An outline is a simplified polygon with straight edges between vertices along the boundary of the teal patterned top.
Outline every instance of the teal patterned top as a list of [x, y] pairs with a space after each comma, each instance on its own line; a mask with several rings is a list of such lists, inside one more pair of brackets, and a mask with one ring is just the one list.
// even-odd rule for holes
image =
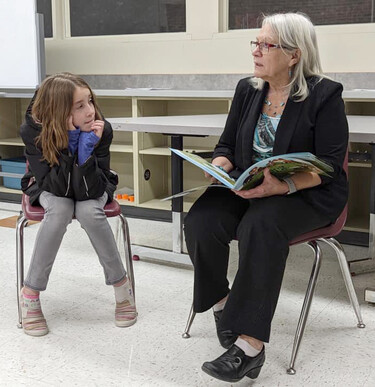
[[254, 163], [272, 156], [273, 149], [275, 138], [276, 131], [281, 117], [281, 115], [275, 117], [271, 117], [264, 113], [261, 113], [258, 120], [255, 130], [253, 144], [253, 156], [252, 161]]

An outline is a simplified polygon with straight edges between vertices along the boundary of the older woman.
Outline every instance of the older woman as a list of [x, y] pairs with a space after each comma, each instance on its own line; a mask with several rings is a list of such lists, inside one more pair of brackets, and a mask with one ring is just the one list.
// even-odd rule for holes
[[[264, 343], [269, 341], [272, 320], [277, 303], [289, 248], [289, 242], [299, 235], [327, 225], [335, 221], [345, 206], [348, 194], [347, 179], [343, 166], [348, 140], [348, 129], [342, 97], [342, 85], [323, 77], [314, 28], [307, 16], [289, 13], [272, 15], [264, 18], [262, 25], [255, 42], [251, 42], [254, 62], [254, 78], [242, 80], [238, 83], [224, 131], [215, 149], [212, 162], [236, 177], [253, 163], [269, 156], [293, 152], [308, 151], [329, 163], [334, 169], [331, 178], [307, 172], [296, 173], [285, 181], [280, 181], [266, 170], [263, 183], [257, 187], [246, 191], [234, 191], [210, 187], [194, 204], [185, 220], [185, 234], [188, 251], [194, 266], [194, 310], [201, 313], [213, 307], [219, 341], [227, 351], [215, 360], [203, 363], [202, 370], [221, 380], [232, 382], [239, 381], [245, 376], [256, 379], [265, 360]], [[230, 290], [227, 278], [229, 242], [236, 238], [239, 243], [239, 267]]]

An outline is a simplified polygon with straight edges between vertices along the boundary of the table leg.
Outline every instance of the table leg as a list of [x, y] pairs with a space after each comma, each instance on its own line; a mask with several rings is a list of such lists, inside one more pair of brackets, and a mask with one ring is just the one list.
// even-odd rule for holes
[[[183, 207], [183, 197], [172, 198], [172, 219], [173, 231], [172, 240], [173, 244], [172, 250], [176, 253], [182, 253], [183, 237], [182, 221]], [[172, 195], [176, 194], [183, 191], [183, 159], [174, 153], [172, 151], [171, 160], [171, 173]], [[171, 135], [171, 147], [175, 149], [182, 150], [183, 148], [183, 137], [180, 135]]]
[[371, 176], [370, 197], [370, 215], [369, 238], [369, 255], [370, 259], [375, 259], [375, 143], [370, 143], [372, 152], [371, 153], [371, 159], [372, 163], [371, 170]]

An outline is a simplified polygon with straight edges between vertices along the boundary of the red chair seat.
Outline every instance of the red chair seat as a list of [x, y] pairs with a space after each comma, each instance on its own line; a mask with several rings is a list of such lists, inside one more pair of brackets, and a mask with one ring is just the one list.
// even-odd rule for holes
[[39, 206], [35, 206], [31, 205], [29, 200], [29, 196], [23, 193], [22, 198], [22, 210], [25, 216], [28, 220], [36, 221], [40, 221], [43, 220], [44, 216], [44, 211], [43, 207]]
[[[44, 211], [43, 207], [39, 206], [34, 206], [30, 204], [29, 196], [24, 194], [22, 196], [22, 209], [25, 216], [28, 220], [37, 221], [42, 221], [44, 217]], [[105, 205], [104, 210], [107, 217], [113, 217], [117, 216], [121, 214], [121, 208], [119, 204], [115, 199], [113, 201]]]
[[347, 216], [348, 207], [347, 204], [339, 217], [335, 223], [323, 228], [317, 229], [307, 233], [303, 234], [292, 240], [289, 244], [290, 246], [298, 244], [313, 241], [322, 238], [329, 238], [337, 236], [341, 231], [345, 224]]

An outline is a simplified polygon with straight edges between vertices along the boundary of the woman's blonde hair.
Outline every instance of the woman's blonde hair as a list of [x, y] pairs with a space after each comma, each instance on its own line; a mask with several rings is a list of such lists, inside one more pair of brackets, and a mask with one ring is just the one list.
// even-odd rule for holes
[[73, 74], [64, 72], [47, 77], [41, 84], [38, 90], [33, 104], [31, 113], [34, 121], [40, 124], [42, 128], [40, 135], [36, 139], [37, 144], [41, 146], [44, 161], [45, 160], [52, 166], [59, 163], [58, 158], [60, 151], [68, 147], [68, 120], [72, 110], [74, 93], [77, 87], [87, 88], [91, 93], [93, 104], [95, 108], [95, 119], [103, 119], [96, 103], [95, 96], [87, 82], [81, 78]]
[[[269, 25], [278, 39], [278, 43], [287, 49], [281, 48], [284, 51], [292, 51], [298, 49], [300, 50], [300, 57], [299, 62], [295, 64], [291, 70], [291, 74], [289, 86], [291, 86], [291, 95], [299, 101], [303, 101], [308, 96], [309, 92], [308, 86], [305, 77], [316, 76], [320, 79], [324, 77], [322, 70], [317, 42], [315, 29], [308, 16], [301, 13], [278, 13], [271, 15], [267, 15], [263, 17], [262, 26]], [[256, 88], [262, 89], [264, 85], [264, 81], [258, 78], [254, 78]]]

